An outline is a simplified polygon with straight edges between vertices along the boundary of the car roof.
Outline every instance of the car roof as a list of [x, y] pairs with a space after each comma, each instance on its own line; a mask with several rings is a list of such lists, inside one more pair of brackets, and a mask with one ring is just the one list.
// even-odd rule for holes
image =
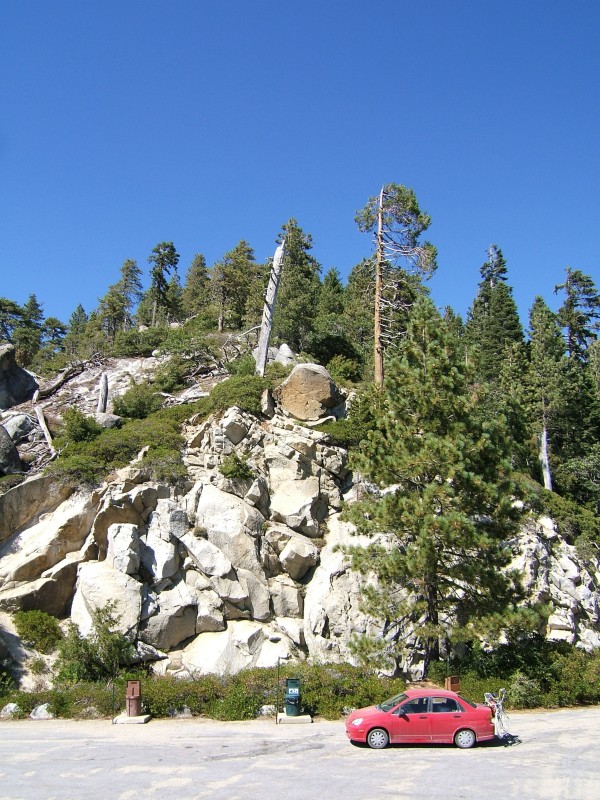
[[416, 696], [421, 697], [425, 696], [448, 697], [456, 698], [458, 696], [456, 692], [451, 691], [439, 688], [440, 687], [422, 687], [424, 688], [417, 687], [415, 688], [407, 688], [404, 693], [410, 698]]

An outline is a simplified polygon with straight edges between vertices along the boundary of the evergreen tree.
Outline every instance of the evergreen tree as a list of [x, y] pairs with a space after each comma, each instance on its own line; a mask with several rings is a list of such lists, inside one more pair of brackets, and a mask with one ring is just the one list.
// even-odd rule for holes
[[88, 320], [88, 316], [85, 311], [82, 305], [78, 304], [69, 319], [67, 327], [67, 332], [63, 342], [65, 351], [70, 357], [75, 357], [79, 352], [80, 345], [85, 332]]
[[0, 297], [0, 338], [10, 343], [13, 343], [13, 332], [16, 326], [22, 321], [23, 313], [23, 309], [16, 302], [6, 298]]
[[183, 320], [184, 316], [182, 295], [183, 291], [178, 274], [175, 272], [171, 277], [168, 286], [166, 296], [166, 303], [168, 310], [167, 318], [169, 322], [177, 322]]
[[168, 299], [168, 293], [169, 283], [166, 277], [177, 271], [177, 267], [180, 257], [175, 248], [173, 242], [162, 242], [155, 247], [148, 259], [151, 264], [151, 283], [149, 294], [153, 304], [153, 311], [152, 324], [156, 323], [159, 310], [166, 316], [169, 312]]
[[347, 367], [354, 373], [359, 372], [360, 356], [346, 330], [346, 320], [344, 316], [344, 301], [345, 291], [337, 270], [333, 267], [326, 274], [320, 288], [313, 330], [307, 337], [305, 348], [318, 362], [327, 365], [332, 358], [343, 359]]
[[122, 329], [126, 330], [133, 326], [134, 311], [142, 296], [143, 292], [141, 278], [142, 273], [135, 260], [127, 259], [121, 267], [121, 277], [117, 285], [119, 290], [125, 298], [124, 311], [124, 316]]
[[502, 359], [507, 347], [515, 343], [522, 343], [524, 339], [523, 331], [512, 294], [512, 290], [506, 282], [507, 267], [502, 252], [496, 245], [492, 245], [488, 252], [488, 261], [483, 264], [480, 270], [482, 280], [479, 285], [478, 293], [468, 314], [466, 330], [467, 341], [475, 351], [476, 374], [478, 381], [496, 383], [502, 367]]
[[242, 240], [234, 248], [226, 253], [222, 260], [213, 265], [211, 272], [211, 295], [217, 307], [217, 327], [220, 332], [226, 326], [238, 331], [246, 321], [251, 320], [256, 325], [262, 313], [262, 305], [264, 286], [259, 278], [260, 287], [256, 287], [258, 276], [262, 269], [255, 262], [253, 249], [246, 241]]
[[13, 338], [16, 350], [16, 360], [24, 367], [29, 367], [41, 346], [43, 325], [43, 310], [35, 295], [31, 294], [21, 311], [21, 319], [15, 326], [13, 332]]
[[273, 334], [297, 352], [304, 350], [314, 326], [320, 287], [320, 265], [310, 253], [312, 246], [312, 237], [301, 229], [296, 220], [292, 218], [284, 225], [278, 241], [284, 236], [286, 244], [281, 277], [273, 323]]
[[204, 255], [200, 254], [196, 254], [188, 270], [182, 293], [182, 305], [184, 313], [188, 318], [200, 313], [206, 309], [210, 302], [209, 287], [210, 280], [209, 273]]
[[578, 270], [572, 270], [566, 267], [566, 278], [564, 283], [555, 286], [554, 293], [564, 289], [565, 299], [558, 312], [558, 320], [565, 330], [567, 351], [569, 357], [581, 362], [586, 361], [586, 355], [589, 344], [597, 339], [597, 332], [600, 328], [600, 296], [592, 279]]
[[346, 337], [353, 345], [363, 366], [363, 378], [373, 374], [373, 336], [374, 294], [375, 284], [374, 261], [365, 259], [354, 267], [351, 271], [344, 292], [343, 324]]
[[353, 549], [353, 566], [366, 574], [374, 570], [380, 580], [380, 589], [365, 588], [365, 610], [383, 622], [383, 639], [379, 642], [364, 640], [357, 644], [357, 653], [384, 652], [398, 665], [406, 654], [407, 637], [411, 631], [417, 637], [425, 668], [438, 656], [440, 640], [472, 640], [485, 629], [488, 636], [506, 621], [502, 616], [513, 607], [520, 595], [514, 574], [501, 571], [512, 557], [504, 542], [515, 532], [519, 513], [513, 502], [518, 492], [512, 477], [504, 418], [487, 419], [478, 394], [470, 388], [472, 380], [460, 346], [428, 298], [420, 298], [414, 306], [401, 356], [388, 362], [382, 400], [383, 409], [376, 416], [376, 426], [362, 446], [353, 466], [365, 477], [388, 489], [350, 506], [348, 513], [361, 533], [392, 535], [393, 543], [389, 548], [375, 540], [369, 547]]

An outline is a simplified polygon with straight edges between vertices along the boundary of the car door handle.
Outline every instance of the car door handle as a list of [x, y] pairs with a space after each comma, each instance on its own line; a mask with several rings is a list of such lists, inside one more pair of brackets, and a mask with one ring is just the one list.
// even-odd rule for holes
[[459, 718], [461, 717], [460, 713], [455, 713], [454, 715], [453, 713], [453, 718]]
[[428, 717], [428, 715], [420, 715], [419, 718], [422, 719], [427, 719]]

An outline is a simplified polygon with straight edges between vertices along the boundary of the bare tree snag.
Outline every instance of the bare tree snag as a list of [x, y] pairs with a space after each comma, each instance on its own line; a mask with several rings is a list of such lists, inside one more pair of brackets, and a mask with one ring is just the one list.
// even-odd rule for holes
[[107, 373], [103, 372], [100, 378], [99, 385], [99, 394], [97, 408], [97, 413], [99, 414], [106, 413], [108, 398], [108, 378]]
[[385, 256], [384, 250], [383, 229], [383, 204], [384, 188], [382, 187], [379, 197], [378, 214], [376, 241], [376, 264], [375, 287], [374, 320], [374, 378], [376, 386], [382, 386], [384, 378], [384, 358], [382, 336], [381, 314], [383, 281], [383, 271]]
[[277, 293], [282, 267], [285, 248], [285, 237], [276, 250], [274, 256], [263, 309], [263, 314], [256, 356], [256, 373], [261, 376], [264, 376], [268, 355], [268, 349], [272, 326]]
[[52, 437], [46, 423], [44, 416], [43, 411], [40, 406], [35, 406], [35, 411], [38, 422], [43, 433], [50, 450], [51, 456], [54, 457], [56, 456], [56, 451], [53, 445]]

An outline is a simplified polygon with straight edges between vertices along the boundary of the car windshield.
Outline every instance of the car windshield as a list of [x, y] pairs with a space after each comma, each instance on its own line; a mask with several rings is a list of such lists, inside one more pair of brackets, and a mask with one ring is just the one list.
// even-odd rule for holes
[[407, 694], [401, 693], [383, 702], [376, 706], [378, 710], [386, 712], [389, 711], [400, 703], [407, 699]]
[[477, 708], [477, 704], [473, 702], [461, 695], [458, 695], [461, 700], [462, 701], [467, 704], [473, 708]]

